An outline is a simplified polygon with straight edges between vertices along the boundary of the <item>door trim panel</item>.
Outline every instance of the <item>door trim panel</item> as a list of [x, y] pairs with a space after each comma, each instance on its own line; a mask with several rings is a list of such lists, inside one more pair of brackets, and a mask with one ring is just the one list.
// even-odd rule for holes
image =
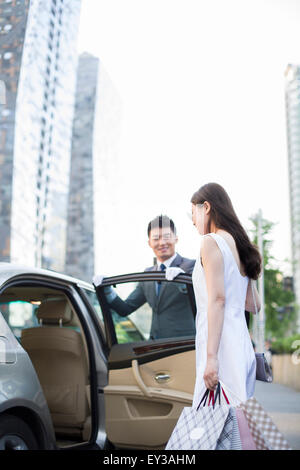
[[141, 355], [159, 350], [170, 349], [168, 348], [179, 347], [184, 346], [195, 345], [195, 340], [190, 339], [192, 340], [180, 340], [172, 343], [154, 344], [149, 344], [145, 346], [138, 346], [133, 348], [134, 353], [137, 355]]
[[159, 359], [195, 349], [195, 339], [192, 337], [186, 337], [177, 341], [173, 338], [162, 341], [160, 340], [154, 340], [147, 342], [140, 343], [132, 343], [116, 344], [112, 346], [108, 360], [108, 369], [122, 369], [131, 367], [133, 359], [138, 359], [138, 364], [142, 364]]

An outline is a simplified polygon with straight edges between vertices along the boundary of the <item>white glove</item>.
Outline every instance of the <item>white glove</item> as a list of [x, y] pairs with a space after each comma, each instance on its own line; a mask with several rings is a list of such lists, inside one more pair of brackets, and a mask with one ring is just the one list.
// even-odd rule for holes
[[181, 273], [186, 273], [181, 268], [175, 267], [167, 267], [165, 272], [165, 276], [167, 280], [171, 281]]
[[[106, 286], [108, 287], [104, 287], [104, 294], [106, 295], [106, 299], [108, 303], [111, 303], [117, 296], [116, 292], [113, 290], [111, 286]], [[100, 274], [93, 277], [93, 284], [97, 287], [102, 284], [103, 279], [107, 276]]]
[[95, 275], [93, 278], [93, 284], [97, 287], [102, 284], [103, 278], [104, 280], [105, 275], [99, 274], [100, 275]]

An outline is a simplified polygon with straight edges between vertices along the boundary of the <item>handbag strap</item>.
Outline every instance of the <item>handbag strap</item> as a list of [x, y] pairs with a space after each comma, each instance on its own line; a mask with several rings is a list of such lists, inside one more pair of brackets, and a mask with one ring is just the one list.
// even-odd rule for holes
[[256, 300], [254, 292], [254, 288], [253, 286], [254, 280], [250, 279], [251, 285], [252, 294], [255, 308], [255, 312], [256, 316], [258, 314]]

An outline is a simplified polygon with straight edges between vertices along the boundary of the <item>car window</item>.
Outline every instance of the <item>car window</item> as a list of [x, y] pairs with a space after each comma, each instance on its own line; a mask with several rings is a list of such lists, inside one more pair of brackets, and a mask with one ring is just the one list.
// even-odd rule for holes
[[[63, 300], [67, 301], [67, 297], [62, 292], [48, 288], [37, 287], [33, 290], [30, 288], [27, 289], [21, 286], [19, 291], [18, 288], [12, 288], [12, 290], [7, 290], [4, 294], [0, 296], [0, 311], [5, 320], [17, 339], [20, 340], [22, 334], [22, 330], [43, 325], [43, 319], [40, 325], [37, 314], [38, 310], [42, 303], [47, 303], [51, 304], [51, 300]], [[75, 316], [74, 316], [71, 322], [60, 326], [63, 328], [72, 329], [80, 333], [80, 327]], [[15, 297], [15, 300], [8, 300], [7, 298]], [[59, 320], [57, 324], [59, 326]]]
[[82, 290], [87, 297], [89, 301], [97, 315], [104, 338], [106, 338], [105, 326], [103, 317], [103, 313], [101, 308], [99, 302], [96, 292], [85, 288], [81, 287]]
[[172, 338], [195, 335], [195, 321], [192, 307], [186, 284], [172, 281], [162, 281], [160, 284], [154, 281], [143, 281], [139, 282], [130, 282], [117, 284], [115, 287], [111, 286], [101, 288], [102, 296], [105, 296], [107, 308], [112, 319], [118, 343], [123, 343], [145, 341], [153, 339], [168, 338]]
[[0, 302], [0, 309], [1, 313], [16, 337], [19, 341], [22, 329], [27, 328], [38, 326], [38, 321], [36, 317], [35, 312], [39, 305], [30, 302], [18, 300], [17, 301], [5, 302]]
[[88, 289], [82, 288], [90, 303], [93, 307], [97, 314], [97, 315], [102, 323], [103, 321], [103, 315], [101, 307], [100, 307], [96, 292]]

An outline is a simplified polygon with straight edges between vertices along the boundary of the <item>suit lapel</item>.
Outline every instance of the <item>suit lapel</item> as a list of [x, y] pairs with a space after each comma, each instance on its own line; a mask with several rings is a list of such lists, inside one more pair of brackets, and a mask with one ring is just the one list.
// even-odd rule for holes
[[180, 267], [183, 258], [178, 253], [177, 255], [173, 261], [170, 266], [173, 267]]
[[[179, 267], [182, 261], [182, 257], [178, 254], [177, 255], [172, 262], [170, 266], [171, 267]], [[161, 285], [160, 294], [158, 298], [158, 305], [160, 301], [165, 290], [167, 286], [167, 282], [169, 281], [163, 281], [165, 282]], [[155, 294], [156, 296], [156, 291]]]

